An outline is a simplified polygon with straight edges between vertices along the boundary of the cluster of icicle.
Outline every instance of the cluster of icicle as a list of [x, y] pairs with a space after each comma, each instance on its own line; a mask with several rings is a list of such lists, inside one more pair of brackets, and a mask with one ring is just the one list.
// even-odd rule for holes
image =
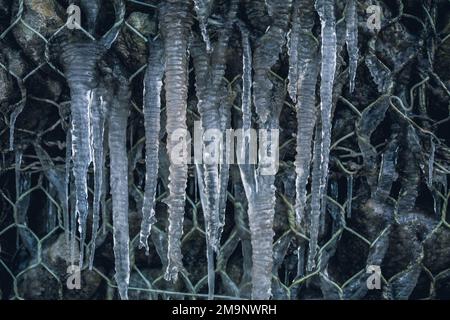
[[[308, 271], [315, 270], [320, 218], [324, 213], [331, 135], [333, 92], [337, 46], [334, 0], [269, 0], [257, 2], [266, 6], [271, 22], [263, 35], [257, 36], [251, 33], [238, 14], [240, 0], [229, 0], [223, 24], [212, 42], [209, 34], [208, 21], [214, 4], [213, 0], [164, 0], [158, 5], [160, 30], [160, 36], [149, 40], [149, 57], [144, 82], [144, 110], [146, 149], [146, 174], [140, 238], [140, 247], [149, 248], [147, 243], [155, 217], [155, 197], [157, 187], [160, 131], [161, 93], [164, 84], [166, 111], [167, 153], [170, 159], [175, 148], [183, 144], [182, 151], [187, 153], [187, 137], [175, 134], [187, 129], [188, 69], [190, 55], [193, 61], [198, 107], [202, 128], [224, 130], [230, 126], [231, 112], [230, 103], [221, 103], [221, 97], [225, 91], [226, 51], [233, 31], [240, 32], [242, 51], [242, 128], [244, 132], [255, 126], [262, 129], [276, 129], [286, 93], [284, 83], [271, 74], [271, 70], [279, 61], [283, 48], [287, 44], [289, 59], [289, 82], [287, 91], [296, 108], [298, 125], [295, 162], [296, 174], [296, 198], [295, 211], [298, 225], [306, 226], [310, 237]], [[116, 22], [111, 30], [97, 40], [67, 40], [61, 44], [60, 57], [71, 93], [71, 132], [67, 144], [72, 147], [67, 159], [73, 159], [73, 171], [76, 199], [75, 207], [81, 243], [84, 245], [89, 208], [87, 192], [87, 171], [92, 162], [94, 172], [93, 233], [89, 264], [92, 268], [100, 211], [105, 196], [104, 173], [105, 158], [104, 141], [108, 140], [110, 159], [110, 186], [111, 190], [116, 280], [121, 298], [126, 300], [130, 269], [128, 223], [128, 166], [126, 148], [126, 132], [130, 93], [128, 78], [118, 62], [111, 58], [113, 67], [106, 68], [106, 75], [99, 76], [98, 67], [117, 35], [123, 21], [125, 8], [123, 0], [115, 0]], [[241, 164], [239, 167], [247, 199], [252, 248], [252, 299], [269, 299], [271, 295], [273, 228], [275, 209], [275, 175], [261, 175], [262, 165]], [[214, 252], [220, 251], [220, 239], [225, 220], [225, 208], [229, 168], [225, 163], [195, 165], [205, 221], [207, 246], [209, 297], [214, 298]], [[165, 199], [169, 215], [167, 263], [165, 279], [175, 281], [183, 269], [181, 246], [189, 164], [170, 161], [169, 172], [169, 196]], [[350, 85], [353, 90], [358, 55], [355, 0], [348, 0], [346, 13], [347, 29], [346, 37], [350, 60]], [[87, 31], [94, 34], [100, 1], [85, 0], [80, 2], [87, 15]], [[208, 157], [225, 157], [226, 150], [210, 150], [208, 141], [203, 141], [203, 147]], [[306, 187], [311, 174], [311, 212], [306, 212]], [[314, 37], [313, 29], [317, 13], [320, 19], [321, 33], [319, 40]], [[320, 109], [316, 108], [316, 87], [320, 70]], [[194, 12], [199, 23], [201, 37], [193, 31]], [[252, 102], [259, 120], [252, 124]], [[72, 261], [75, 248], [75, 235], [71, 234]], [[250, 136], [244, 135], [242, 146], [248, 145]], [[80, 266], [84, 261], [82, 245], [80, 251]], [[69, 223], [75, 228], [75, 214]], [[272, 147], [270, 137], [267, 149]]]

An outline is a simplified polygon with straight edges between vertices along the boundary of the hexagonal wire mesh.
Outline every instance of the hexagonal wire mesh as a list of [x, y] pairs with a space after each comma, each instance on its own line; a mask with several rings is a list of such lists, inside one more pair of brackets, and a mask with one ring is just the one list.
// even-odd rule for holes
[[[67, 111], [70, 101], [48, 99], [28, 90], [32, 84], [52, 72], [54, 77], [65, 76], [45, 53], [42, 61], [23, 71], [11, 62], [0, 61], [0, 67], [14, 79], [21, 94], [18, 101], [4, 113], [2, 137], [7, 136], [10, 130], [17, 136], [16, 141], [10, 140], [12, 151], [2, 151], [1, 183], [0, 248], [1, 291], [4, 298], [117, 298], [116, 286], [113, 276], [110, 213], [111, 206], [109, 196], [106, 200], [102, 227], [98, 232], [98, 247], [93, 270], [82, 269], [82, 290], [68, 290], [66, 286], [68, 253], [64, 231], [67, 227], [63, 217], [63, 206], [56, 186], [66, 165], [63, 155], [65, 147], [64, 132], [67, 128]], [[395, 224], [389, 223], [374, 235], [369, 226], [353, 221], [359, 210], [354, 207], [353, 218], [351, 204], [361, 195], [347, 197], [348, 187], [359, 184], [362, 175], [356, 170], [349, 169], [363, 153], [352, 150], [345, 142], [356, 137], [353, 131], [333, 140], [332, 150], [335, 150], [333, 171], [328, 199], [328, 209], [341, 218], [335, 224], [327, 217], [318, 255], [318, 269], [305, 275], [302, 264], [309, 238], [307, 232], [296, 227], [294, 210], [295, 194], [292, 190], [293, 164], [288, 155], [295, 142], [295, 138], [285, 136], [280, 148], [280, 171], [277, 178], [276, 238], [273, 245], [275, 262], [272, 285], [274, 297], [288, 299], [317, 297], [318, 288], [328, 288], [328, 292], [321, 291], [324, 298], [348, 298], [365, 282], [367, 265], [380, 263], [376, 257], [377, 251], [389, 241], [408, 241], [408, 238], [395, 238], [391, 230], [408, 224], [409, 219], [421, 220], [417, 217], [397, 217]], [[128, 143], [130, 164], [130, 196], [136, 204], [130, 210], [132, 270], [130, 286], [130, 298], [139, 299], [174, 298], [207, 298], [207, 275], [203, 220], [194, 171], [190, 169], [187, 193], [186, 214], [182, 244], [186, 269], [175, 284], [167, 283], [163, 277], [167, 250], [166, 213], [161, 201], [167, 194], [167, 177], [160, 177], [157, 194], [158, 222], [152, 229], [150, 255], [146, 256], [138, 248], [138, 228], [143, 194], [142, 187], [143, 154], [142, 111], [137, 98], [133, 100], [130, 118]], [[390, 274], [383, 274], [384, 297], [396, 297], [395, 284], [401, 277], [409, 277], [419, 293], [412, 297], [435, 298], [440, 289], [448, 285], [450, 277], [449, 259], [441, 248], [448, 244], [450, 225], [448, 221], [447, 206], [450, 193], [446, 187], [439, 189], [431, 183], [435, 198], [435, 216], [431, 229], [426, 232], [426, 239], [433, 239], [438, 247], [426, 246], [426, 240], [418, 241], [420, 254], [400, 259], [391, 258], [382, 268], [390, 268]], [[251, 248], [245, 201], [238, 172], [232, 169], [228, 200], [225, 230], [220, 250], [216, 257], [217, 299], [249, 298], [251, 283]], [[5, 44], [14, 32], [31, 31], [46, 47], [67, 25], [60, 26], [51, 34], [44, 35], [29, 24], [24, 17], [24, 0], [18, 0], [17, 11], [9, 26], [1, 32], [0, 41]], [[450, 151], [433, 132], [437, 123], [444, 124], [448, 117], [432, 120], [432, 125], [420, 126], [410, 112], [405, 112], [394, 102], [403, 101], [395, 96], [389, 98], [391, 111], [405, 119], [405, 124], [436, 140], [442, 153]], [[15, 121], [24, 108], [42, 108], [52, 122], [34, 131], [14, 126]], [[434, 158], [434, 150], [427, 157], [445, 186], [448, 172], [446, 161]], [[342, 95], [339, 99], [338, 110], [349, 110], [356, 114], [355, 121], [362, 117], [363, 111]], [[411, 85], [410, 94], [413, 99], [416, 89], [423, 95], [431, 79], [427, 76]], [[147, 38], [128, 19], [124, 23], [122, 32], [132, 32], [145, 44]], [[154, 9], [156, 5], [134, 0], [128, 0], [127, 17], [138, 7]], [[129, 79], [135, 83], [141, 82], [145, 64], [135, 69]], [[239, 92], [240, 74], [232, 80], [227, 80], [230, 92]], [[434, 82], [450, 97], [448, 86], [433, 72]], [[283, 113], [291, 116], [296, 111], [290, 100], [286, 100]], [[200, 118], [191, 103], [188, 109], [191, 120]], [[444, 257], [434, 257], [426, 251], [441, 250]], [[392, 21], [399, 21], [402, 16], [412, 17], [401, 11]], [[355, 257], [347, 252], [357, 251], [358, 261], [348, 261]], [[377, 148], [379, 156], [385, 145], [383, 141]], [[398, 208], [398, 201], [392, 196], [388, 199]], [[234, 112], [240, 112], [240, 106], [234, 105]], [[448, 35], [441, 39], [441, 45], [448, 39]], [[426, 108], [422, 98], [419, 108]], [[273, 73], [286, 83], [285, 77]], [[57, 110], [60, 116], [50, 117]], [[281, 123], [288, 130], [289, 123]], [[360, 297], [371, 298], [371, 293]]]

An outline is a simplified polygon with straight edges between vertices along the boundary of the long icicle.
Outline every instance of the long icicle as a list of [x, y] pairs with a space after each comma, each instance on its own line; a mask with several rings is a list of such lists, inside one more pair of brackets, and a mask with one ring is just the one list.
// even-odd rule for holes
[[[271, 69], [277, 62], [284, 45], [290, 18], [292, 0], [271, 0], [268, 7], [272, 22], [264, 35], [256, 41], [256, 46], [253, 56], [253, 99], [259, 122], [260, 133], [267, 133], [265, 137], [260, 134], [259, 149], [258, 169], [253, 172], [240, 172], [246, 174], [255, 175], [255, 187], [251, 193], [247, 192], [250, 188], [246, 187], [246, 195], [249, 203], [248, 208], [249, 224], [251, 233], [252, 255], [252, 299], [269, 299], [271, 295], [271, 290], [273, 259], [273, 225], [275, 210], [275, 172], [278, 168], [273, 158], [266, 158], [267, 155], [276, 156], [273, 147], [277, 142], [277, 133], [271, 130], [278, 127], [278, 116], [284, 101], [285, 93], [284, 87], [276, 80], [272, 80], [270, 74]], [[250, 177], [242, 178], [248, 181]]]
[[[99, 223], [100, 209], [100, 202], [102, 191], [103, 178], [104, 158], [103, 152], [104, 148], [103, 143], [104, 135], [106, 104], [106, 90], [100, 80], [98, 87], [92, 91], [92, 103], [89, 109], [90, 149], [91, 155], [91, 161], [93, 162], [94, 180], [93, 217], [92, 231], [89, 261], [89, 269], [92, 270], [95, 253], [97, 233]], [[85, 17], [87, 30], [91, 35], [95, 37], [95, 31], [97, 23], [98, 14], [100, 9], [100, 0], [81, 0], [80, 3]], [[81, 252], [82, 254], [85, 235], [81, 234]]]
[[99, 87], [95, 90], [93, 99], [95, 102], [90, 110], [91, 140], [92, 151], [93, 155], [94, 183], [93, 212], [93, 218], [91, 244], [89, 260], [89, 269], [92, 270], [95, 253], [96, 243], [100, 217], [100, 208], [105, 211], [105, 208], [101, 208], [101, 201], [103, 189], [104, 167], [104, 135], [106, 119], [107, 105], [109, 102], [108, 92], [103, 83], [100, 83]]
[[[225, 23], [219, 33], [218, 41], [215, 43], [215, 47], [210, 59], [210, 83], [208, 87], [207, 103], [202, 118], [202, 123], [205, 130], [211, 129], [216, 130], [221, 130], [222, 138], [224, 133], [221, 129], [220, 98], [221, 87], [224, 85], [224, 80], [226, 68], [226, 56], [228, 45], [238, 8], [239, 0], [232, 0], [229, 5]], [[205, 164], [205, 184], [207, 199], [211, 213], [211, 242], [213, 249], [217, 252], [220, 245], [220, 231], [224, 225], [221, 224], [219, 211], [220, 203], [220, 183], [220, 173], [218, 163], [211, 166]], [[220, 150], [215, 150], [219, 153], [215, 155], [216, 160], [220, 160]], [[203, 120], [208, 120], [208, 123], [203, 122]]]
[[[88, 201], [87, 172], [90, 164], [94, 159], [97, 164], [94, 169], [97, 173], [95, 177], [96, 183], [100, 188], [94, 197], [100, 201], [102, 197], [102, 190], [101, 186], [103, 159], [102, 153], [103, 143], [94, 139], [103, 135], [104, 125], [104, 118], [102, 121], [101, 109], [103, 105], [100, 100], [95, 97], [98, 89], [98, 63], [115, 40], [122, 25], [125, 13], [125, 5], [123, 0], [113, 0], [116, 19], [114, 26], [98, 41], [92, 40], [83, 41], [77, 40], [73, 41], [73, 35], [69, 35], [69, 41], [62, 33], [59, 37], [63, 37], [56, 47], [61, 49], [60, 60], [63, 65], [71, 96], [71, 132], [72, 142], [73, 172], [75, 183], [75, 212], [72, 216], [72, 233], [71, 256], [74, 252], [76, 235], [75, 226], [75, 216], [78, 216], [78, 228], [80, 235], [80, 256], [79, 267], [82, 268], [84, 261], [84, 245], [86, 237], [86, 225], [89, 209]], [[94, 32], [100, 3], [96, 0], [92, 1], [83, 0], [81, 4], [86, 9], [88, 28], [90, 32]], [[98, 223], [98, 207], [94, 209], [96, 216], [93, 223]], [[94, 157], [96, 152], [99, 157]], [[93, 244], [95, 249], [95, 240]], [[90, 260], [92, 260], [93, 251]]]
[[111, 111], [109, 119], [110, 174], [110, 181], [112, 200], [113, 230], [115, 265], [116, 272], [115, 277], [118, 287], [121, 299], [128, 299], [128, 286], [130, 274], [129, 241], [128, 206], [128, 162], [126, 146], [128, 108], [131, 96], [128, 81], [123, 75], [122, 71], [118, 70], [115, 79], [117, 82], [117, 87], [111, 107]]
[[[88, 42], [84, 43], [63, 43], [62, 55], [61, 56], [71, 94], [71, 116], [72, 122], [71, 127], [72, 145], [73, 167], [73, 172], [75, 183], [75, 191], [76, 199], [75, 210], [79, 222], [80, 244], [80, 268], [82, 267], [84, 258], [84, 241], [86, 237], [86, 223], [88, 214], [87, 185], [87, 174], [88, 168], [92, 160], [91, 139], [91, 129], [89, 115], [93, 100], [93, 91], [97, 85], [97, 77], [96, 70], [97, 64], [103, 53], [103, 47], [93, 42]], [[72, 235], [73, 241], [76, 235]]]
[[149, 52], [148, 65], [144, 82], [144, 112], [146, 145], [146, 169], [144, 198], [142, 210], [143, 217], [141, 222], [140, 241], [139, 248], [145, 247], [147, 254], [149, 249], [147, 239], [150, 234], [152, 225], [156, 222], [154, 209], [155, 203], [155, 199], [158, 176], [160, 121], [162, 77], [164, 73], [164, 54], [162, 41], [158, 39], [155, 40], [149, 39]]
[[349, 81], [350, 79], [349, 90], [351, 94], [354, 91], [356, 74], [358, 62], [358, 57], [359, 53], [358, 46], [358, 24], [356, 8], [355, 0], [348, 0], [346, 9], [345, 13], [346, 25], [346, 40], [347, 50], [349, 58]]
[[207, 233], [210, 239], [208, 245], [212, 245], [213, 249], [217, 252], [220, 245], [220, 231], [222, 227], [220, 219], [219, 209], [220, 205], [220, 179], [219, 164], [221, 155], [217, 140], [221, 141], [223, 137], [221, 126], [220, 102], [219, 98], [222, 85], [223, 87], [226, 67], [226, 52], [234, 21], [238, 8], [238, 1], [234, 0], [230, 2], [225, 23], [219, 32], [219, 36], [214, 45], [214, 50], [210, 56], [199, 38], [194, 36], [191, 45], [191, 52], [194, 64], [196, 79], [196, 89], [198, 100], [198, 108], [201, 118], [202, 128], [206, 134], [215, 133], [210, 137], [204, 137], [202, 142], [205, 154], [203, 175], [205, 190], [206, 203], [203, 207]]
[[205, 133], [214, 132], [215, 141], [204, 141], [214, 137], [204, 137], [202, 141], [205, 154], [204, 164], [201, 168], [197, 164], [197, 173], [202, 198], [202, 206], [205, 222], [208, 269], [208, 298], [213, 299], [215, 286], [214, 261], [214, 251], [218, 252], [220, 245], [220, 237], [223, 226], [220, 203], [222, 173], [219, 169], [220, 159], [222, 155], [218, 141], [222, 141], [224, 132], [222, 128], [219, 97], [218, 93], [223, 85], [226, 65], [226, 49], [237, 9], [237, 1], [233, 0], [230, 5], [227, 22], [220, 32], [219, 39], [215, 44], [215, 48], [212, 56], [208, 56], [203, 44], [197, 37], [193, 37], [190, 51], [193, 58], [196, 78], [196, 88], [198, 100], [198, 109], [201, 119], [201, 126]]
[[306, 199], [306, 188], [310, 174], [310, 168], [312, 148], [312, 141], [317, 114], [315, 92], [318, 74], [318, 57], [316, 40], [312, 37], [311, 30], [314, 24], [314, 4], [313, 0], [305, 1], [296, 0], [301, 3], [299, 6], [298, 19], [293, 19], [295, 22], [300, 24], [298, 37], [298, 41], [301, 45], [298, 52], [297, 69], [298, 70], [297, 79], [292, 76], [298, 95], [296, 107], [297, 117], [297, 134], [295, 166], [296, 170], [296, 203], [295, 208], [297, 223], [299, 226], [305, 215]]
[[288, 87], [288, 92], [290, 97], [293, 102], [297, 102], [298, 75], [298, 71], [299, 65], [298, 60], [299, 52], [298, 48], [299, 46], [300, 24], [300, 10], [301, 0], [294, 0], [293, 7], [292, 21], [292, 25], [291, 29], [288, 34], [288, 40], [289, 68], [288, 78], [289, 82]]
[[326, 192], [327, 177], [328, 173], [330, 145], [331, 145], [331, 134], [332, 98], [334, 78], [336, 67], [336, 50], [337, 46], [336, 31], [336, 24], [334, 12], [334, 0], [316, 0], [315, 6], [321, 21], [321, 36], [322, 40], [321, 49], [322, 62], [321, 67], [321, 78], [320, 95], [321, 101], [320, 105], [321, 111], [321, 130], [320, 163], [320, 184], [317, 193], [312, 193], [312, 201], [315, 205], [311, 205], [310, 241], [307, 270], [312, 271], [315, 267], [315, 260], [318, 243], [318, 238], [321, 208], [321, 203]]
[[[202, 147], [205, 153], [202, 168], [197, 170], [199, 182], [199, 186], [204, 186], [200, 189], [202, 194], [202, 209], [205, 221], [207, 247], [207, 251], [211, 249], [210, 246], [217, 250], [217, 243], [216, 230], [218, 230], [219, 225], [218, 206], [219, 194], [218, 190], [219, 186], [219, 180], [218, 163], [215, 162], [218, 156], [216, 148], [216, 141], [206, 141], [203, 137], [202, 142]], [[211, 103], [213, 99], [209, 99], [211, 78], [210, 77], [211, 67], [209, 59], [203, 44], [197, 37], [193, 37], [190, 50], [194, 65], [196, 82], [195, 83], [198, 100], [198, 110], [200, 115], [201, 121], [202, 134], [204, 135], [207, 130], [216, 130], [220, 129], [220, 117], [217, 106]]]
[[[201, 164], [196, 163], [196, 169], [200, 196], [205, 224], [206, 237], [205, 235], [206, 244], [208, 283], [208, 299], [212, 300], [214, 296], [215, 285], [214, 262], [214, 241], [214, 230], [219, 223], [218, 216], [218, 194], [219, 181], [217, 163], [209, 163]], [[218, 130], [216, 126], [219, 121], [219, 116], [217, 108], [213, 105], [209, 104], [208, 98], [210, 81], [210, 61], [203, 43], [194, 35], [191, 41], [190, 50], [194, 65], [195, 73], [195, 84], [198, 101], [197, 108], [199, 112], [202, 131], [202, 136], [206, 130], [211, 129]], [[207, 142], [202, 138], [202, 147], [206, 152]], [[209, 161], [206, 158], [202, 160]]]
[[[170, 159], [169, 172], [169, 196], [166, 200], [169, 208], [168, 253], [168, 263], [164, 279], [177, 281], [178, 273], [183, 267], [182, 263], [181, 242], [185, 207], [187, 176], [188, 171], [187, 162], [187, 138], [186, 134], [187, 130], [186, 118], [187, 106], [187, 69], [188, 65], [187, 56], [187, 49], [189, 32], [192, 21], [189, 3], [182, 0], [170, 0], [160, 3], [160, 28], [164, 43], [165, 53], [165, 64], [166, 68], [165, 75], [166, 106], [167, 118], [166, 130], [167, 134], [167, 151]], [[180, 148], [184, 159], [177, 159]], [[180, 130], [184, 132], [183, 136], [176, 137], [175, 133], [180, 132]]]

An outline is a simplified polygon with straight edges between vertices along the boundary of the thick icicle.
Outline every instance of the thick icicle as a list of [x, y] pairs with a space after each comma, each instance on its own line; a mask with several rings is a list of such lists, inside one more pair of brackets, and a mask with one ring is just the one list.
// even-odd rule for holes
[[155, 210], [154, 212], [156, 190], [158, 178], [160, 120], [160, 114], [162, 79], [164, 71], [164, 56], [162, 43], [159, 39], [153, 40], [149, 39], [149, 56], [147, 69], [144, 82], [144, 114], [146, 142], [146, 170], [144, 200], [142, 210], [143, 217], [141, 222], [140, 241], [139, 248], [145, 247], [148, 254], [149, 249], [147, 241], [151, 231], [151, 227], [155, 222]]
[[126, 141], [128, 109], [130, 93], [128, 82], [119, 71], [116, 79], [118, 83], [116, 92], [111, 107], [111, 111], [109, 119], [110, 174], [110, 181], [112, 200], [113, 230], [115, 265], [116, 274], [115, 277], [121, 299], [128, 299], [128, 286], [130, 274], [129, 243], [128, 204], [128, 161], [126, 147]]
[[259, 136], [259, 160], [258, 167], [256, 171], [257, 177], [257, 190], [252, 194], [246, 196], [249, 200], [249, 209], [248, 211], [251, 234], [252, 252], [252, 299], [269, 299], [271, 295], [271, 291], [273, 259], [273, 238], [274, 234], [273, 227], [276, 200], [275, 193], [276, 189], [274, 184], [275, 180], [275, 173], [263, 172], [269, 166], [275, 165], [272, 163], [268, 163], [263, 160], [270, 149], [273, 157], [273, 153], [277, 146], [277, 139], [270, 130], [278, 130], [279, 126], [279, 115], [284, 101], [285, 95], [284, 84], [274, 82], [271, 102], [272, 108], [269, 120], [261, 129], [266, 132], [265, 141], [261, 133]]
[[358, 62], [358, 54], [359, 56], [358, 47], [358, 25], [356, 7], [355, 0], [348, 0], [345, 14], [346, 24], [346, 40], [347, 50], [349, 58], [349, 77], [350, 83], [349, 88], [350, 93], [354, 92], [356, 73]]
[[91, 148], [91, 131], [89, 115], [91, 106], [93, 101], [93, 91], [97, 85], [97, 64], [103, 53], [103, 47], [91, 42], [84, 43], [64, 43], [61, 58], [65, 69], [65, 73], [71, 93], [71, 116], [72, 122], [71, 126], [73, 169], [75, 184], [76, 206], [75, 211], [78, 217], [80, 237], [80, 268], [83, 264], [84, 250], [83, 246], [86, 235], [86, 224], [88, 213], [87, 188], [87, 171], [92, 159]]
[[[231, 30], [237, 10], [237, 1], [232, 1], [230, 5], [227, 22], [221, 30], [212, 55], [210, 56], [201, 41], [194, 36], [191, 45], [191, 54], [193, 58], [196, 80], [196, 89], [198, 100], [198, 109], [201, 119], [201, 126], [205, 133], [215, 131], [214, 137], [203, 137], [202, 141], [205, 154], [203, 166], [197, 165], [197, 175], [199, 182], [205, 224], [208, 267], [208, 298], [212, 300], [214, 293], [215, 281], [214, 266], [214, 251], [218, 252], [220, 245], [220, 236], [224, 222], [221, 218], [221, 191], [222, 173], [219, 169], [220, 159], [222, 155], [222, 145], [218, 145], [217, 140], [222, 141], [224, 136], [222, 126], [219, 95], [222, 89], [226, 63], [226, 50]], [[205, 142], [206, 138], [211, 139]]]
[[[210, 65], [207, 54], [199, 40], [194, 40], [190, 50], [193, 58], [196, 78], [196, 88], [198, 100], [198, 110], [200, 114], [202, 126], [202, 130], [220, 130], [220, 117], [217, 106], [211, 103], [213, 101], [207, 96], [217, 94], [210, 92], [210, 83], [212, 79], [209, 78], [210, 73]], [[202, 208], [205, 219], [208, 246], [211, 244], [216, 252], [218, 248], [218, 237], [217, 233], [220, 227], [219, 214], [219, 176], [218, 163], [211, 163], [210, 160], [204, 159], [205, 163], [200, 171], [198, 171], [199, 184], [204, 184], [204, 196], [205, 200], [202, 204]], [[212, 151], [209, 143], [213, 145], [217, 142], [211, 141], [205, 141], [202, 139], [204, 151], [214, 153], [220, 151], [215, 148]], [[210, 154], [211, 159], [219, 159], [217, 154]]]
[[194, 6], [199, 23], [202, 36], [203, 40], [205, 43], [207, 52], [211, 52], [211, 45], [209, 36], [207, 28], [208, 20], [211, 9], [212, 4], [212, 0], [194, 0]]
[[[198, 99], [198, 108], [201, 118], [202, 128], [205, 132], [214, 132], [221, 133], [219, 137], [215, 134], [215, 139], [223, 140], [223, 133], [221, 121], [219, 93], [220, 93], [224, 84], [223, 78], [225, 74], [226, 62], [226, 51], [234, 20], [238, 7], [238, 1], [233, 0], [230, 4], [226, 22], [219, 33], [219, 38], [215, 45], [214, 50], [211, 56], [208, 55], [202, 42], [195, 37], [192, 39], [191, 52], [193, 58], [196, 77], [196, 88]], [[205, 216], [206, 228], [210, 238], [210, 243], [217, 252], [220, 244], [220, 231], [223, 225], [221, 224], [219, 211], [220, 203], [220, 179], [219, 164], [221, 156], [217, 141], [212, 141], [212, 137], [204, 137], [210, 140], [203, 139], [203, 145], [205, 153], [204, 174], [205, 193], [206, 201], [205, 205], [203, 209]]]
[[[248, 210], [252, 249], [252, 299], [269, 299], [271, 295], [271, 287], [273, 258], [272, 245], [274, 232], [273, 227], [275, 197], [274, 174], [262, 174], [265, 165], [261, 162], [261, 153], [257, 171], [250, 165], [240, 165], [241, 175], [249, 205]], [[284, 99], [284, 90], [278, 82], [276, 86], [270, 77], [270, 70], [278, 61], [282, 46], [285, 44], [285, 38], [289, 22], [292, 0], [272, 0], [269, 6], [272, 23], [263, 36], [257, 40], [255, 50], [253, 54], [253, 69], [254, 73], [253, 84], [253, 99], [256, 111], [260, 121], [260, 129], [269, 130], [273, 128], [278, 128], [278, 118]], [[264, 156], [268, 149], [272, 150], [273, 136], [267, 137], [266, 143], [262, 146]], [[247, 44], [243, 41], [244, 53], [244, 75], [245, 73], [245, 52]], [[247, 101], [243, 94], [243, 110], [251, 105], [244, 105]], [[244, 124], [243, 129], [247, 129], [248, 124]]]
[[296, 203], [295, 208], [297, 223], [300, 224], [305, 214], [306, 198], [306, 188], [310, 174], [310, 169], [312, 146], [312, 140], [317, 114], [317, 110], [315, 102], [315, 90], [317, 81], [318, 71], [317, 45], [311, 34], [311, 29], [314, 24], [314, 5], [313, 0], [305, 1], [296, 0], [301, 2], [299, 8], [299, 22], [300, 26], [299, 41], [300, 46], [298, 54], [298, 78], [295, 82], [296, 89], [298, 93], [296, 108], [297, 116], [297, 133], [295, 166], [296, 170]]
[[[239, 163], [241, 178], [248, 203], [248, 212], [251, 235], [252, 257], [252, 299], [269, 299], [271, 295], [271, 287], [273, 258], [272, 245], [274, 232], [273, 227], [275, 200], [274, 174], [267, 172], [263, 173], [269, 163], [264, 162], [267, 150], [273, 152], [274, 136], [266, 131], [265, 141], [260, 147], [260, 161], [257, 171], [254, 165], [247, 163]], [[251, 90], [252, 83], [251, 78], [251, 51], [248, 32], [240, 22], [243, 53], [243, 74], [242, 111], [243, 115], [242, 130], [245, 132], [251, 128]], [[270, 83], [269, 101], [273, 109], [268, 111], [266, 122], [261, 125], [261, 129], [269, 130], [278, 128], [278, 116], [284, 101], [285, 93], [284, 86], [277, 82], [275, 87], [267, 73], [267, 79]], [[249, 145], [246, 141], [247, 134], [243, 134], [242, 152], [247, 153]]]
[[[93, 163], [94, 167], [94, 188], [93, 211], [93, 221], [91, 243], [89, 262], [89, 268], [92, 269], [94, 256], [97, 231], [99, 222], [100, 202], [102, 184], [103, 170], [104, 165], [103, 160], [103, 138], [105, 118], [103, 107], [105, 107], [104, 100], [102, 96], [104, 89], [96, 89], [91, 92], [91, 97], [88, 116], [89, 131], [90, 159]], [[81, 0], [80, 3], [85, 17], [87, 31], [95, 37], [95, 29], [100, 6], [100, 0]], [[86, 235], [86, 222], [84, 217], [79, 217], [80, 223], [80, 267], [83, 263], [83, 248]]]
[[320, 17], [321, 23], [321, 36], [322, 40], [321, 53], [322, 57], [320, 94], [321, 100], [321, 130], [320, 161], [320, 186], [317, 193], [312, 192], [312, 203], [314, 202], [319, 205], [312, 206], [310, 232], [310, 243], [307, 269], [310, 271], [315, 268], [315, 259], [317, 248], [319, 226], [321, 210], [320, 203], [325, 195], [326, 189], [329, 161], [329, 156], [331, 141], [331, 136], [332, 98], [334, 78], [336, 67], [336, 53], [337, 43], [335, 25], [336, 25], [334, 13], [334, 0], [316, 0], [316, 9]]
[[182, 268], [181, 238], [183, 231], [184, 210], [186, 197], [185, 192], [187, 181], [187, 159], [175, 159], [175, 151], [182, 151], [183, 158], [187, 158], [187, 136], [175, 138], [174, 133], [180, 130], [187, 132], [186, 116], [187, 108], [187, 71], [188, 63], [186, 54], [191, 20], [190, 4], [181, 0], [169, 0], [161, 3], [160, 8], [160, 29], [164, 40], [165, 56], [165, 82], [167, 118], [166, 131], [168, 136], [167, 143], [167, 151], [170, 159], [169, 172], [169, 196], [166, 201], [169, 208], [168, 253], [168, 263], [165, 276], [167, 280], [176, 280], [179, 272]]
[[[227, 105], [221, 110], [220, 92], [223, 90], [226, 67], [226, 55], [229, 42], [239, 5], [239, 0], [233, 0], [229, 2], [228, 11], [225, 17], [225, 22], [223, 26], [220, 30], [218, 40], [215, 45], [210, 62], [210, 82], [205, 113], [206, 116], [202, 116], [202, 121], [204, 129], [212, 128], [221, 131], [222, 142], [225, 135], [225, 127], [230, 120], [229, 112], [231, 106]], [[220, 245], [220, 238], [224, 223], [221, 219], [221, 206], [220, 202], [222, 193], [220, 189], [222, 183], [229, 180], [221, 176], [224, 174], [228, 175], [228, 171], [222, 166], [215, 164], [213, 167], [206, 165], [205, 185], [209, 203], [212, 212], [211, 216], [212, 220], [211, 227], [211, 238], [213, 249], [217, 252]], [[212, 114], [212, 108], [214, 108], [214, 121], [209, 124], [203, 123], [203, 120], [209, 119]], [[220, 163], [221, 153], [216, 156]], [[224, 192], [226, 202], [226, 191], [225, 194]]]

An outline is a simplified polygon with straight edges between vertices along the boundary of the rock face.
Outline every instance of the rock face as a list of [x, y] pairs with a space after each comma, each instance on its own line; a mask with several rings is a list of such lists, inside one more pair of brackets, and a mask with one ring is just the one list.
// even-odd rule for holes
[[[5, 299], [146, 299], [175, 299], [227, 297], [289, 299], [450, 299], [450, 216], [448, 207], [450, 158], [450, 2], [411, 0], [400, 6], [392, 0], [161, 0], [136, 2], [123, 0], [22, 0], [0, 0], [0, 298]], [[262, 129], [279, 129], [279, 169], [276, 175], [262, 175], [263, 165], [234, 164], [174, 164], [172, 151], [183, 153], [179, 146], [192, 141], [191, 156], [217, 139], [194, 145], [195, 129], [226, 129], [255, 128], [258, 140]], [[82, 24], [89, 33], [65, 28], [67, 6], [73, 2], [81, 7]], [[382, 271], [381, 290], [368, 290], [368, 267]], [[380, 15], [380, 30], [369, 28], [367, 8], [376, 2]], [[151, 184], [153, 213], [145, 219], [146, 190]], [[142, 225], [147, 225], [148, 252], [141, 248]], [[83, 176], [83, 197], [76, 196], [76, 180]], [[82, 271], [76, 273], [80, 251], [85, 253]], [[83, 164], [82, 174], [71, 173], [78, 160]], [[188, 129], [190, 137], [174, 136], [178, 129]], [[147, 131], [160, 145], [148, 145]], [[147, 178], [148, 163], [158, 170]], [[216, 151], [209, 149], [206, 158], [211, 159]], [[77, 198], [84, 198], [81, 212]], [[234, 139], [235, 151], [242, 141]], [[80, 250], [80, 238], [84, 240], [84, 250]], [[8, 147], [13, 132], [13, 149]]]
[[[24, 23], [20, 23], [13, 31], [15, 39], [21, 47], [24, 53], [37, 65], [45, 61], [44, 55], [45, 53], [45, 42], [42, 38], [48, 39], [65, 23], [63, 22], [65, 12], [56, 1], [52, 0], [48, 1], [30, 0], [24, 0], [24, 9], [22, 17]], [[14, 2], [13, 11], [14, 13], [18, 11], [18, 2]]]

